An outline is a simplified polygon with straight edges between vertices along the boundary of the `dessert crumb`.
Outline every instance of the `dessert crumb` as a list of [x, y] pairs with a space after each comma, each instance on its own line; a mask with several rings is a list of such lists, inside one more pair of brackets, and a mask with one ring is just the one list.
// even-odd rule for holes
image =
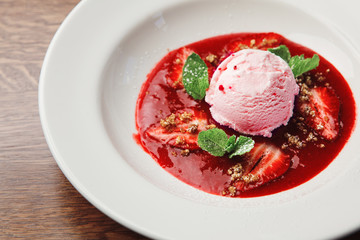
[[185, 112], [181, 114], [179, 114], [179, 119], [183, 122], [188, 122], [192, 120], [192, 113]]
[[325, 144], [319, 144], [318, 147], [321, 148], [325, 148]]
[[187, 130], [187, 132], [192, 133], [193, 133], [193, 134], [197, 132], [198, 128], [198, 124], [194, 123], [195, 124], [190, 124], [190, 125]]
[[255, 39], [251, 39], [250, 42], [250, 46], [252, 49], [255, 45], [256, 41]]
[[306, 140], [308, 142], [315, 142], [319, 139], [311, 132], [310, 132], [307, 137]]
[[323, 130], [324, 128], [325, 127], [321, 124], [317, 124], [319, 125], [316, 125], [316, 129], [319, 130]]
[[164, 119], [161, 119], [160, 122], [161, 127], [165, 128], [166, 130], [170, 132], [171, 131], [176, 127], [176, 121], [175, 123], [176, 116], [173, 112], [171, 115]]
[[236, 195], [236, 187], [234, 186], [230, 186], [228, 187], [229, 193], [229, 195], [233, 197]]
[[237, 164], [231, 167], [227, 170], [227, 174], [231, 176], [231, 181], [237, 181], [241, 179], [243, 172], [244, 171], [242, 165], [239, 163], [237, 163]]
[[215, 63], [217, 59], [217, 56], [213, 54], [209, 54], [206, 58], [207, 61], [211, 63]]
[[170, 153], [175, 157], [177, 157], [177, 152], [173, 151]]
[[305, 81], [308, 82], [306, 83], [299, 83], [300, 89], [300, 100], [303, 101], [309, 101], [309, 99], [312, 94], [309, 89], [308, 83], [309, 83], [312, 84], [312, 83], [311, 79], [309, 79]]
[[244, 44], [239, 44], [238, 46], [239, 50], [248, 49], [249, 49], [249, 46], [248, 46]]
[[211, 125], [207, 125], [206, 128], [207, 129], [211, 129], [216, 128], [216, 125], [214, 124], [209, 124]]
[[190, 150], [189, 149], [186, 149], [182, 150], [180, 154], [183, 156], [189, 156], [190, 152]]
[[281, 147], [281, 149], [286, 149], [290, 146], [286, 143], [283, 143]]
[[259, 177], [254, 175], [250, 173], [251, 174], [248, 174], [242, 177], [241, 180], [242, 180], [246, 183], [251, 183], [255, 182], [259, 180]]
[[288, 133], [285, 133], [285, 137], [287, 140], [288, 147], [289, 146], [293, 146], [299, 149], [300, 149], [306, 146], [306, 143], [300, 140], [299, 136], [295, 135], [292, 135]]
[[315, 75], [315, 77], [318, 82], [322, 82], [326, 80], [326, 77], [322, 75], [324, 74], [321, 72], [317, 72]]
[[264, 38], [260, 44], [259, 47], [262, 47], [271, 45], [277, 42], [277, 39], [270, 39]]
[[178, 136], [175, 141], [175, 144], [178, 145], [184, 145], [186, 142], [187, 141], [183, 138], [179, 136]]

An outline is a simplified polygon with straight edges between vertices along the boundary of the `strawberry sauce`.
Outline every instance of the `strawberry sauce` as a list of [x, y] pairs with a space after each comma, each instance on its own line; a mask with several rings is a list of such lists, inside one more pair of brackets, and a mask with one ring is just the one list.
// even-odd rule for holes
[[[232, 53], [245, 48], [265, 49], [285, 45], [289, 48], [291, 56], [304, 54], [305, 58], [312, 57], [316, 52], [293, 42], [276, 33], [241, 33], [214, 37], [190, 44], [182, 48], [169, 52], [155, 67], [148, 75], [139, 94], [136, 107], [136, 124], [138, 132], [135, 136], [136, 141], [148, 152], [161, 167], [180, 180], [198, 189], [212, 194], [229, 196], [225, 190], [231, 185], [231, 178], [228, 174], [229, 168], [242, 161], [242, 156], [237, 156], [231, 159], [227, 157], [215, 157], [200, 149], [185, 149], [166, 144], [148, 134], [149, 130], [160, 127], [160, 122], [172, 114], [180, 111], [193, 111], [200, 112], [209, 125], [213, 124], [222, 129], [230, 136], [234, 134], [239, 137], [240, 133], [219, 124], [213, 120], [209, 111], [209, 105], [203, 100], [195, 100], [187, 94], [182, 85], [181, 78], [182, 64], [189, 54], [189, 50], [195, 52], [204, 60], [208, 67], [210, 81], [213, 73], [220, 62]], [[355, 102], [350, 88], [346, 81], [333, 65], [320, 56], [320, 66], [301, 77], [312, 87], [327, 87], [334, 90], [340, 102], [339, 133], [335, 139], [330, 141], [323, 138], [307, 126], [300, 128], [298, 119], [300, 114], [296, 108], [287, 126], [282, 126], [274, 130], [271, 138], [261, 137], [252, 137], [256, 143], [268, 142], [276, 146], [291, 158], [291, 166], [282, 176], [262, 186], [246, 191], [237, 192], [236, 197], [257, 197], [272, 194], [293, 188], [311, 179], [328, 166], [337, 156], [348, 140], [355, 126], [356, 112]], [[305, 146], [298, 148], [288, 143], [287, 135], [298, 136]], [[309, 140], [309, 132], [314, 132], [317, 141]]]

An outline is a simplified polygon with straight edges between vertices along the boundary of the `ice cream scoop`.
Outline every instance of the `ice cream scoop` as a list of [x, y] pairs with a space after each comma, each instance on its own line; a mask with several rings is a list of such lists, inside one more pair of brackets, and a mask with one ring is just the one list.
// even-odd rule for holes
[[249, 49], [245, 49], [232, 54], [223, 61], [218, 67], [214, 73], [206, 94], [205, 100], [210, 106], [210, 111], [213, 117], [218, 123], [229, 127], [243, 134], [256, 135], [261, 135], [267, 137], [271, 137], [272, 131], [282, 125], [286, 125], [293, 114], [294, 102], [295, 96], [299, 93], [299, 89], [291, 69], [287, 63], [283, 59], [268, 51]]

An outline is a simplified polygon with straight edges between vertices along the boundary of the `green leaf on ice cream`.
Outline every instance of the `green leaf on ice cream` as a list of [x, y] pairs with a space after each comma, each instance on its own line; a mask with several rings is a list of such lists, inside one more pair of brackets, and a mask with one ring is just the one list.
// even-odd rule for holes
[[294, 77], [297, 77], [304, 73], [316, 68], [319, 64], [320, 59], [318, 55], [314, 54], [312, 58], [304, 58], [304, 55], [296, 56], [291, 57], [289, 50], [285, 45], [280, 45], [279, 47], [275, 48], [269, 48], [268, 51], [280, 57], [289, 64], [290, 67], [294, 75]]
[[192, 53], [186, 60], [183, 68], [182, 77], [183, 84], [187, 93], [195, 99], [200, 100], [205, 97], [206, 91], [209, 86], [208, 73], [208, 69], [206, 64], [197, 53]]
[[289, 65], [292, 70], [295, 77], [297, 77], [304, 73], [316, 68], [319, 64], [319, 60], [320, 61], [318, 54], [314, 54], [312, 58], [304, 58], [304, 55], [299, 56], [295, 56], [290, 59], [289, 64]]
[[280, 45], [279, 47], [275, 48], [269, 48], [268, 51], [280, 57], [288, 63], [289, 63], [289, 62], [291, 58], [291, 56], [288, 48], [284, 45]]

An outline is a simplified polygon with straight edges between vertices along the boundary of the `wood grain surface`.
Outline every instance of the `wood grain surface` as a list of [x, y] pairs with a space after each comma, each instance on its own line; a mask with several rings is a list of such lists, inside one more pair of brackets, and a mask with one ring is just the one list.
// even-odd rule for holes
[[[0, 0], [0, 239], [147, 239], [110, 219], [95, 208], [77, 192], [64, 176], [52, 156], [45, 141], [39, 120], [37, 94], [39, 74], [47, 48], [55, 32], [65, 17], [78, 2], [77, 0]], [[343, 239], [360, 239], [360, 233], [357, 232]]]
[[0, 0], [0, 239], [147, 239], [115, 222], [103, 214], [94, 207], [77, 192], [64, 176], [58, 167], [49, 150], [44, 138], [39, 120], [37, 95], [39, 74], [47, 48], [55, 32], [65, 17], [79, 1], [75, 0]]

